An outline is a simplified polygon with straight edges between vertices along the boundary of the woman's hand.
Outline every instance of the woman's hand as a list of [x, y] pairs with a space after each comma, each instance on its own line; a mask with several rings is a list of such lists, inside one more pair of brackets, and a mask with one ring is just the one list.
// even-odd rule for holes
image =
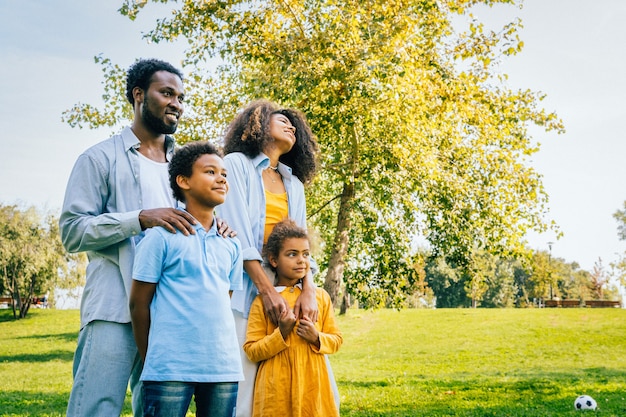
[[269, 287], [271, 288], [267, 291], [260, 293], [263, 304], [267, 315], [270, 319], [274, 325], [279, 325], [279, 321], [284, 311], [291, 311], [287, 302], [273, 287]]
[[303, 283], [302, 291], [295, 304], [294, 309], [295, 314], [299, 318], [307, 317], [309, 319], [314, 323], [317, 321], [319, 312], [318, 309], [316, 297], [316, 289], [314, 285], [310, 284], [307, 285], [306, 278]]
[[228, 237], [233, 237], [237, 236], [237, 232], [234, 230], [232, 230], [225, 220], [216, 217], [217, 226], [218, 230], [218, 234], [225, 238]]
[[298, 326], [296, 330], [296, 334], [303, 338], [309, 343], [314, 345], [318, 350], [320, 347], [319, 333], [315, 327], [314, 323], [304, 315], [300, 320]]

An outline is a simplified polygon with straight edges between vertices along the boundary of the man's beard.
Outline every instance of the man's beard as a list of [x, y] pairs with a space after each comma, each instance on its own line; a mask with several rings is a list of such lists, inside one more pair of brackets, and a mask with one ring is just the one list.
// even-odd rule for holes
[[156, 133], [161, 134], [172, 134], [176, 131], [177, 127], [177, 123], [170, 125], [164, 122], [163, 119], [157, 117], [150, 109], [150, 102], [146, 94], [143, 105], [142, 112], [142, 120], [148, 129]]

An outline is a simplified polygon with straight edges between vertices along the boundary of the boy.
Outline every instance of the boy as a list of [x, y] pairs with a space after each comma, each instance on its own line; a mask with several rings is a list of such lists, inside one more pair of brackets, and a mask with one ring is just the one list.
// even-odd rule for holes
[[185, 204], [185, 209], [196, 221], [195, 234], [171, 233], [162, 228], [151, 228], [138, 246], [133, 271], [133, 280], [130, 297], [130, 308], [134, 337], [144, 364], [141, 380], [143, 384], [144, 416], [185, 416], [193, 395], [195, 399], [197, 416], [232, 416], [235, 408], [238, 382], [243, 378], [234, 321], [230, 308], [229, 291], [242, 288], [242, 260], [239, 240], [224, 239], [217, 234], [214, 207], [224, 202], [228, 188], [223, 162], [215, 146], [205, 142], [192, 142], [177, 150], [169, 164], [169, 178], [174, 197]]

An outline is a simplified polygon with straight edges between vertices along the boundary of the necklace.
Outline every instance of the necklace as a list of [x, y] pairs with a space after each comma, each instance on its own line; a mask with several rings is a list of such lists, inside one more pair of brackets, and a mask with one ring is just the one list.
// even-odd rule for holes
[[276, 172], [278, 172], [278, 165], [276, 166], [275, 167], [270, 165], [269, 168]]
[[[265, 172], [266, 172], [268, 177], [271, 181], [272, 183], [276, 183], [277, 181], [276, 177], [270, 176], [270, 172], [267, 170], [262, 171]], [[270, 166], [269, 168], [271, 168], [277, 175], [278, 173], [279, 178], [283, 178], [282, 177], [278, 171], [276, 170], [278, 169]]]

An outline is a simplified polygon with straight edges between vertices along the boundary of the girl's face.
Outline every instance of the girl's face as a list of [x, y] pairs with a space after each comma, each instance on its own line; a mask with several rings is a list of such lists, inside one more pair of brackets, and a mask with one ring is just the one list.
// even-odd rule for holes
[[299, 280], [305, 277], [309, 270], [310, 266], [310, 246], [307, 238], [288, 238], [283, 241], [278, 257], [270, 256], [270, 262], [276, 269], [276, 273], [278, 280], [277, 284], [282, 285], [293, 285]]
[[288, 153], [294, 145], [296, 141], [295, 133], [296, 129], [285, 115], [277, 113], [271, 115], [269, 124], [270, 134], [274, 140], [274, 145], [281, 148], [283, 154]]

